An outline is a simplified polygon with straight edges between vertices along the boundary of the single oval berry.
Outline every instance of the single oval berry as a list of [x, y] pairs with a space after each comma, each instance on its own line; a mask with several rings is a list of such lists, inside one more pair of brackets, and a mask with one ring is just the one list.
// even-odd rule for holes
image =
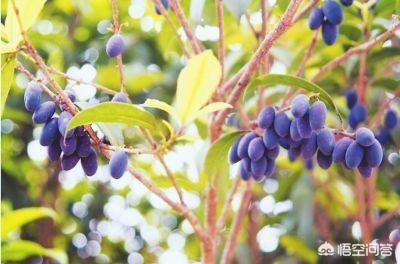
[[308, 113], [302, 117], [297, 119], [297, 127], [299, 134], [301, 137], [302, 138], [308, 138], [311, 136], [312, 132], [312, 130], [310, 124], [309, 115]]
[[249, 172], [251, 172], [251, 160], [247, 157], [242, 159], [240, 164]]
[[59, 134], [58, 127], [58, 118], [52, 118], [45, 124], [42, 130], [39, 142], [43, 146], [49, 146], [54, 141], [58, 138]]
[[328, 21], [334, 25], [337, 25], [341, 23], [343, 19], [343, 14], [341, 6], [336, 2], [332, 0], [327, 0], [322, 8], [324, 14], [327, 20]]
[[351, 6], [353, 4], [354, 0], [340, 0], [342, 5], [347, 6]]
[[77, 163], [78, 163], [80, 159], [78, 155], [75, 153], [74, 153], [70, 155], [66, 155], [65, 152], [61, 158], [61, 168], [66, 171], [70, 170], [75, 167]]
[[75, 136], [65, 138], [63, 137], [60, 138], [60, 146], [65, 155], [70, 155], [75, 152], [77, 145], [77, 141]]
[[267, 166], [267, 159], [263, 157], [263, 158], [260, 159], [255, 161], [253, 160], [252, 159], [250, 166], [251, 164], [251, 174], [256, 177], [259, 178], [263, 176], [266, 170]]
[[56, 106], [54, 102], [48, 101], [49, 102], [45, 102], [39, 105], [34, 112], [32, 118], [33, 122], [39, 124], [45, 123], [52, 117], [55, 112], [56, 108]]
[[274, 123], [274, 127], [275, 131], [279, 136], [283, 137], [289, 134], [290, 127], [291, 121], [287, 116], [285, 112], [280, 112], [276, 114]]
[[261, 137], [257, 137], [257, 138], [252, 139], [249, 144], [248, 151], [248, 155], [250, 159], [254, 161], [262, 158], [264, 154], [265, 148], [263, 141]]
[[313, 132], [310, 138], [306, 139], [303, 139], [301, 147], [301, 152], [304, 159], [311, 159], [316, 152], [317, 150], [317, 138], [315, 132]]
[[273, 107], [269, 106], [268, 107], [264, 107], [261, 111], [258, 116], [258, 124], [261, 128], [265, 129], [269, 128], [273, 125], [275, 117], [275, 111]]
[[293, 100], [291, 104], [291, 113], [292, 113], [294, 117], [298, 118], [302, 117], [307, 113], [309, 106], [309, 99], [306, 95], [302, 94], [298, 94]]
[[239, 173], [242, 179], [246, 181], [250, 179], [251, 175], [251, 172], [246, 169], [243, 163], [244, 161], [242, 160], [239, 167]]
[[284, 136], [286, 137], [278, 137], [278, 142], [280, 146], [287, 150], [290, 148], [291, 144], [291, 140], [289, 136]]
[[109, 164], [110, 172], [110, 173], [113, 178], [117, 179], [121, 178], [125, 171], [126, 171], [128, 163], [128, 157], [124, 151], [123, 150], [119, 150], [112, 154]]
[[312, 170], [314, 168], [314, 164], [313, 159], [305, 159], [304, 161], [306, 169], [308, 170]]
[[323, 154], [327, 155], [331, 155], [335, 146], [335, 137], [333, 133], [330, 129], [326, 128], [324, 128], [318, 133], [317, 138], [317, 142], [319, 149]]
[[327, 113], [327, 109], [325, 104], [321, 101], [317, 101], [310, 107], [309, 114], [309, 120], [311, 128], [314, 131], [318, 131], [324, 127], [326, 119]]
[[115, 57], [121, 54], [123, 51], [125, 47], [124, 41], [121, 35], [117, 34], [115, 34], [107, 41], [106, 48], [106, 52], [109, 57]]
[[345, 162], [345, 158], [346, 152], [351, 143], [355, 142], [351, 138], [345, 137], [336, 142], [332, 155], [333, 162], [337, 163], [341, 163]]
[[50, 146], [49, 144], [48, 151], [48, 156], [49, 160], [54, 162], [58, 160], [59, 160], [60, 157], [62, 152], [60, 145], [58, 140], [56, 140], [52, 142]]
[[357, 167], [359, 168], [357, 168], [361, 175], [362, 176], [366, 178], [370, 177], [372, 174], [372, 167], [367, 164], [365, 163], [367, 162], [362, 161], [360, 165]]
[[380, 128], [379, 132], [376, 136], [376, 138], [382, 145], [387, 143], [390, 138], [390, 130], [388, 128], [384, 127], [383, 127], [381, 128]]
[[264, 175], [268, 177], [269, 177], [274, 173], [276, 166], [275, 160], [273, 159], [267, 159], [267, 165]]
[[68, 137], [72, 136], [74, 133], [74, 129], [70, 130], [66, 135], [66, 129], [69, 122], [72, 118], [72, 116], [69, 112], [65, 111], [62, 111], [60, 115], [58, 121], [58, 127], [59, 131], [63, 137], [67, 136]]
[[36, 82], [31, 82], [26, 89], [24, 95], [24, 103], [26, 110], [33, 112], [40, 104], [41, 99], [41, 95], [42, 91], [39, 85], [40, 84], [34, 83]]
[[314, 8], [311, 13], [309, 17], [308, 24], [309, 28], [312, 30], [318, 29], [322, 24], [324, 19], [324, 14], [321, 8]]
[[321, 151], [319, 150], [317, 153], [317, 162], [318, 164], [321, 168], [326, 170], [327, 169], [331, 166], [332, 162], [332, 155], [326, 155]]
[[240, 157], [238, 155], [238, 146], [241, 139], [240, 137], [232, 146], [229, 152], [229, 161], [231, 164], [238, 163], [236, 162], [240, 161]]
[[351, 90], [347, 90], [345, 93], [347, 107], [350, 109], [352, 109], [356, 104], [358, 100], [358, 96], [356, 91], [352, 89]]
[[277, 146], [273, 147], [275, 148], [270, 149], [266, 149], [265, 152], [265, 157], [269, 158], [270, 159], [274, 159], [274, 160], [278, 157], [279, 153], [279, 147]]
[[354, 117], [354, 120], [358, 123], [360, 123], [366, 120], [367, 116], [367, 111], [364, 105], [358, 103], [352, 108], [351, 113]]
[[292, 140], [296, 142], [300, 142], [302, 138], [298, 129], [298, 119], [294, 119], [291, 123], [290, 128], [290, 136]]
[[351, 143], [348, 148], [345, 155], [345, 162], [347, 167], [351, 169], [354, 168], [358, 167], [363, 159], [364, 155], [364, 151], [363, 147], [356, 142], [355, 141]]
[[380, 165], [383, 159], [383, 150], [381, 144], [376, 140], [374, 140], [373, 144], [372, 144], [368, 147], [365, 150], [365, 159], [368, 165], [372, 167], [376, 167]]
[[398, 122], [398, 117], [396, 112], [392, 110], [388, 110], [386, 113], [384, 123], [386, 128], [388, 128], [390, 130], [394, 129], [397, 126]]
[[301, 147], [290, 147], [288, 151], [288, 157], [289, 161], [293, 162], [300, 156], [301, 152]]
[[363, 127], [356, 129], [356, 142], [362, 146], [367, 147], [373, 144], [375, 140], [374, 134], [373, 133], [370, 129]]
[[84, 171], [87, 176], [91, 176], [95, 174], [97, 170], [98, 166], [97, 158], [97, 154], [95, 150], [92, 147], [89, 154], [87, 157], [85, 157], [81, 158], [81, 164]]
[[238, 150], [237, 152], [239, 157], [242, 158], [248, 157], [248, 147], [251, 140], [257, 137], [257, 136], [254, 132], [250, 132], [246, 134], [245, 134], [240, 141], [238, 146]]
[[270, 129], [266, 129], [264, 132], [263, 136], [263, 140], [264, 146], [268, 149], [272, 149], [276, 147], [278, 143], [278, 136], [275, 131], [276, 130]]
[[125, 93], [121, 92], [117, 93], [113, 96], [113, 97], [111, 101], [114, 102], [116, 102], [129, 103], [129, 99]]
[[329, 45], [333, 45], [336, 41], [338, 34], [338, 26], [331, 23], [327, 21], [324, 21], [322, 25], [322, 36], [325, 43], [325, 44]]
[[77, 144], [76, 151], [78, 155], [82, 158], [84, 157], [88, 157], [91, 154], [92, 150], [90, 138], [86, 133], [84, 136], [81, 136], [77, 138]]

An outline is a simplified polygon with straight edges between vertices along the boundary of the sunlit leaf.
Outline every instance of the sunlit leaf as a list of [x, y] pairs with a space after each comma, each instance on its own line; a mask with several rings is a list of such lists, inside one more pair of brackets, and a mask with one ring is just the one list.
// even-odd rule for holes
[[1, 109], [0, 116], [2, 116], [4, 108], [9, 92], [11, 85], [13, 81], [15, 64], [15, 54], [8, 54], [3, 55], [3, 53], [1, 57], [2, 62], [1, 71]]
[[42, 247], [40, 244], [31, 241], [23, 240], [16, 240], [18, 241], [13, 241], [6, 244], [2, 246], [1, 255], [2, 262], [15, 261], [21, 262], [29, 257], [34, 256], [42, 256], [51, 258], [57, 261], [61, 264], [68, 264], [68, 257], [66, 253], [61, 250], [55, 249], [50, 249]]
[[213, 112], [218, 111], [222, 109], [228, 108], [232, 108], [233, 107], [229, 104], [222, 102], [216, 102], [207, 105], [194, 114], [194, 115], [191, 119], [191, 120], [196, 119], [196, 118]]
[[162, 101], [161, 101], [154, 99], [147, 99], [142, 105], [142, 106], [147, 107], [159, 109], [164, 111], [171, 115], [174, 119], [179, 120], [177, 114], [176, 109], [170, 105]]
[[316, 251], [310, 248], [304, 241], [297, 237], [289, 235], [283, 235], [280, 239], [280, 243], [283, 248], [285, 248], [288, 253], [294, 255], [300, 259], [301, 259], [307, 263], [317, 263], [318, 256]]
[[24, 208], [8, 212], [3, 215], [1, 227], [3, 228], [1, 233], [2, 239], [5, 239], [8, 233], [15, 230], [28, 223], [40, 218], [49, 217], [53, 219], [57, 219], [57, 215], [55, 211], [49, 208], [41, 207], [31, 207], [27, 208]]
[[218, 60], [217, 60], [210, 49], [202, 53], [191, 58], [188, 62], [187, 66], [183, 68], [179, 75], [177, 83], [177, 108], [179, 119], [183, 124], [187, 123], [193, 115], [207, 103], [216, 89], [221, 77], [221, 67]]
[[80, 112], [72, 118], [67, 127], [69, 129], [82, 125], [100, 122], [107, 123], [116, 123], [130, 125], [136, 125], [145, 128], [150, 129], [154, 129], [156, 126], [156, 120], [154, 116], [150, 113], [144, 110], [139, 107], [132, 104], [112, 102], [105, 102], [88, 108]]

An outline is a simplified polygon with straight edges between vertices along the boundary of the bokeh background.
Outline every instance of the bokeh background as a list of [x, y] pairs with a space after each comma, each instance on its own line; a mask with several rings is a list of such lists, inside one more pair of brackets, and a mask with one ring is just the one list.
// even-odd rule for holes
[[[127, 174], [117, 181], [109, 176], [106, 161], [102, 161], [98, 172], [90, 178], [85, 176], [80, 166], [68, 172], [60, 171], [60, 165], [48, 162], [46, 149], [39, 144], [40, 126], [32, 125], [31, 116], [23, 107], [23, 94], [29, 80], [22, 73], [16, 73], [1, 121], [2, 203], [1, 207], [3, 216], [17, 209], [28, 207], [50, 207], [56, 212], [59, 220], [43, 219], [33, 221], [2, 239], [10, 241], [22, 239], [33, 241], [67, 255], [70, 263], [149, 263], [176, 264], [200, 261], [200, 246], [189, 223], [169, 209], [165, 204]], [[265, 263], [317, 262], [317, 249], [324, 240], [355, 243], [361, 239], [361, 226], [352, 216], [357, 210], [353, 173], [337, 165], [326, 171], [317, 168], [312, 172], [307, 172], [301, 162], [291, 163], [281, 154], [275, 176], [256, 185], [253, 196], [252, 224], [247, 219], [241, 232], [236, 254], [238, 263], [249, 263], [252, 243], [256, 245]], [[106, 0], [49, 0], [29, 33], [33, 43], [48, 64], [76, 78], [98, 83], [119, 90], [118, 72], [114, 60], [107, 58], [104, 45], [111, 34], [108, 30], [112, 17], [110, 3]], [[146, 0], [118, 1], [121, 22], [124, 26], [122, 32], [127, 47], [123, 55], [128, 93], [135, 103], [143, 103], [146, 98], [154, 98], [173, 103], [177, 75], [185, 62], [174, 35], [161, 16], [156, 15], [151, 1]], [[167, 162], [179, 177], [189, 207], [202, 218], [203, 213], [205, 184], [200, 175], [205, 154], [209, 146], [207, 119], [199, 119], [187, 129], [188, 141], [180, 142], [166, 157]], [[400, 84], [400, 32], [397, 37], [368, 52], [367, 67], [368, 78], [367, 103], [369, 115], [373, 116], [381, 102]], [[241, 15], [232, 4], [225, 7], [225, 25], [227, 52], [226, 74], [231, 75], [249, 59], [258, 44], [249, 23], [257, 29], [262, 25], [258, 1], [251, 1], [246, 15]], [[385, 159], [377, 175], [375, 209], [373, 213], [377, 216], [400, 204], [400, 160], [399, 155], [400, 131], [398, 127], [392, 134], [391, 142], [385, 148]], [[302, 19], [280, 39], [271, 51], [271, 72], [294, 74], [312, 37], [306, 19]], [[306, 68], [305, 76], [312, 76], [322, 65], [340, 55], [349, 48], [362, 42], [362, 19], [356, 8], [345, 8], [345, 17], [337, 44], [328, 47], [320, 41]], [[197, 37], [216, 53], [218, 37], [214, 2], [202, 0], [181, 1]], [[328, 91], [343, 113], [348, 114], [343, 95], [345, 90], [354, 86], [357, 80], [358, 64], [355, 57], [325, 76], [319, 84]], [[398, 0], [380, 0], [370, 11], [369, 22], [373, 36], [389, 28]], [[132, 163], [166, 190], [169, 196], [177, 198], [166, 177], [161, 165], [149, 155], [131, 156]], [[95, 97], [102, 101], [109, 100], [108, 95], [97, 93], [94, 86], [72, 82], [58, 76], [57, 81], [64, 87], [76, 91], [78, 101], [88, 101]], [[279, 19], [288, 4], [287, 0], [269, 0], [269, 28]], [[124, 137], [126, 144], [138, 146], [142, 144], [136, 128], [125, 128], [122, 135], [119, 129], [115, 136], [117, 141]], [[374, 238], [384, 241], [400, 223], [395, 217], [376, 230]], [[265, 96], [271, 104], [282, 98], [286, 88], [278, 86], [266, 90]], [[238, 116], [231, 114], [226, 125], [232, 129], [241, 126]], [[245, 103], [245, 108], [251, 116], [256, 112], [256, 97]], [[41, 75], [32, 64], [23, 57], [18, 58], [37, 76]], [[19, 263], [40, 263], [44, 258], [32, 256]], [[233, 199], [233, 211], [239, 208], [241, 191]], [[332, 113], [327, 120], [331, 127], [339, 126], [337, 120]], [[7, 11], [7, 1], [2, 1], [2, 22]], [[379, 260], [383, 263], [394, 263], [393, 257]], [[392, 108], [399, 111], [399, 99], [392, 103]], [[161, 117], [168, 118], [163, 112], [154, 112]], [[231, 170], [231, 179], [236, 174], [234, 166]]]

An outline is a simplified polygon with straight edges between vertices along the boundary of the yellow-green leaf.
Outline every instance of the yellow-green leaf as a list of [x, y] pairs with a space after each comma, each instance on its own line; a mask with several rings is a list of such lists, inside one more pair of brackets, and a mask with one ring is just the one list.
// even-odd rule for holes
[[1, 257], [2, 263], [10, 262], [10, 261], [14, 262], [18, 261], [18, 263], [22, 263], [22, 261], [32, 256], [43, 256], [51, 258], [55, 260], [61, 264], [68, 264], [68, 257], [66, 253], [61, 250], [57, 249], [50, 249], [42, 247], [40, 244], [31, 241], [23, 240], [16, 240], [18, 241], [13, 241], [5, 244], [2, 248], [1, 253]]
[[99, 104], [95, 105], [84, 110], [75, 115], [70, 121], [67, 128], [68, 130], [78, 126], [100, 122], [107, 123], [116, 123], [130, 125], [136, 125], [148, 129], [154, 129], [156, 126], [156, 120], [154, 116], [150, 113], [139, 107], [135, 105], [126, 103], [110, 102], [106, 102]]
[[190, 121], [195, 119], [199, 117], [213, 112], [218, 111], [222, 109], [228, 108], [232, 108], [232, 106], [230, 104], [222, 102], [215, 102], [210, 104], [209, 104], [204, 107], [195, 113], [194, 114], [190, 119]]
[[13, 82], [15, 63], [15, 54], [2, 54], [1, 58], [2, 62], [1, 71], [1, 109], [0, 116], [2, 116], [4, 108], [12, 82]]
[[179, 75], [177, 83], [177, 108], [179, 119], [183, 124], [187, 123], [192, 116], [208, 102], [217, 87], [221, 77], [221, 67], [219, 62], [213, 54], [211, 50], [207, 50], [191, 58], [186, 66], [182, 70]]
[[142, 105], [142, 106], [147, 107], [159, 109], [164, 111], [171, 115], [174, 119], [179, 120], [177, 114], [176, 109], [170, 105], [162, 101], [161, 101], [154, 99], [147, 99]]
[[317, 252], [309, 247], [303, 240], [294, 236], [289, 235], [285, 235], [280, 238], [280, 243], [283, 248], [285, 248], [288, 254], [292, 254], [299, 258], [307, 263], [317, 263], [318, 257]]
[[[19, 16], [21, 20], [21, 23], [24, 31], [28, 30], [32, 25], [38, 16], [46, 1], [47, 0], [14, 0], [16, 6], [19, 12]], [[5, 22], [5, 33], [6, 35], [14, 46], [17, 46], [22, 39], [21, 31], [16, 14], [14, 10], [13, 5], [11, 0], [9, 0], [8, 5], [7, 16]]]
[[19, 209], [5, 213], [3, 217], [1, 226], [2, 228], [1, 232], [2, 240], [4, 240], [9, 232], [13, 231], [28, 223], [40, 218], [49, 217], [53, 219], [57, 219], [57, 215], [55, 211], [49, 208], [43, 207], [31, 207]]

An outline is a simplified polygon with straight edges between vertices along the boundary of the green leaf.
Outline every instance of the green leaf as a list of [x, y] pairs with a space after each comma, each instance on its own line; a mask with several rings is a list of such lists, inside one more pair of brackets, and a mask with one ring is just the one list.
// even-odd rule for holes
[[228, 108], [232, 108], [233, 107], [229, 104], [222, 102], [215, 102], [207, 105], [194, 114], [193, 119], [195, 119], [199, 117], [213, 112], [218, 111], [222, 109]]
[[284, 247], [289, 254], [293, 254], [307, 263], [317, 263], [318, 258], [317, 253], [316, 251], [312, 249], [302, 240], [294, 236], [288, 235], [283, 235], [280, 239], [280, 243], [282, 247]]
[[67, 128], [68, 130], [78, 126], [83, 125], [100, 122], [107, 123], [116, 123], [130, 125], [136, 125], [142, 127], [142, 128], [153, 129], [156, 127], [156, 120], [154, 116], [150, 113], [146, 111], [135, 105], [126, 103], [108, 102], [104, 102], [106, 103], [101, 103], [88, 108], [80, 112], [71, 119], [69, 123]]
[[55, 211], [49, 208], [43, 207], [30, 207], [28, 208], [24, 208], [8, 212], [3, 215], [2, 224], [1, 223], [2, 230], [1, 235], [3, 240], [5, 239], [8, 233], [15, 230], [28, 223], [40, 218], [49, 217], [53, 219], [57, 219], [57, 215]]
[[223, 184], [228, 178], [229, 174], [228, 151], [238, 137], [239, 137], [245, 132], [241, 131], [237, 131], [235, 132], [229, 133], [225, 135], [216, 141], [214, 143], [209, 149], [205, 158], [204, 167], [204, 172], [208, 177], [211, 182], [217, 176], [220, 180]]
[[177, 90], [176, 94], [177, 98], [177, 110], [180, 122], [184, 124], [192, 120], [197, 111], [207, 103], [218, 86], [221, 76], [221, 67], [219, 62], [213, 54], [211, 50], [207, 50], [193, 57], [189, 60], [187, 65], [182, 70], [179, 75], [177, 82]]
[[15, 54], [2, 54], [1, 57], [2, 64], [1, 69], [1, 109], [0, 116], [2, 116], [4, 108], [9, 92], [12, 82], [13, 82], [15, 65]]
[[164, 111], [168, 113], [170, 116], [179, 121], [179, 119], [175, 108], [165, 102], [154, 99], [147, 99], [142, 105], [142, 106], [147, 107], [159, 109]]
[[341, 115], [337, 107], [328, 93], [323, 89], [319, 86], [306, 80], [305, 79], [289, 75], [279, 74], [268, 74], [266, 75], [260, 76], [252, 80], [249, 84], [244, 94], [244, 99], [247, 100], [255, 91], [259, 86], [286, 85], [291, 86], [295, 88], [301, 88], [311, 92], [317, 93], [319, 98], [327, 104], [330, 108], [334, 110], [341, 120]]
[[57, 261], [62, 264], [68, 264], [68, 257], [66, 253], [61, 250], [55, 249], [50, 249], [42, 247], [40, 244], [31, 241], [23, 240], [16, 240], [18, 241], [13, 241], [6, 244], [2, 247], [1, 253], [1, 258], [2, 262], [15, 261], [19, 262], [24, 260], [29, 257], [34, 256], [42, 256], [49, 257]]

